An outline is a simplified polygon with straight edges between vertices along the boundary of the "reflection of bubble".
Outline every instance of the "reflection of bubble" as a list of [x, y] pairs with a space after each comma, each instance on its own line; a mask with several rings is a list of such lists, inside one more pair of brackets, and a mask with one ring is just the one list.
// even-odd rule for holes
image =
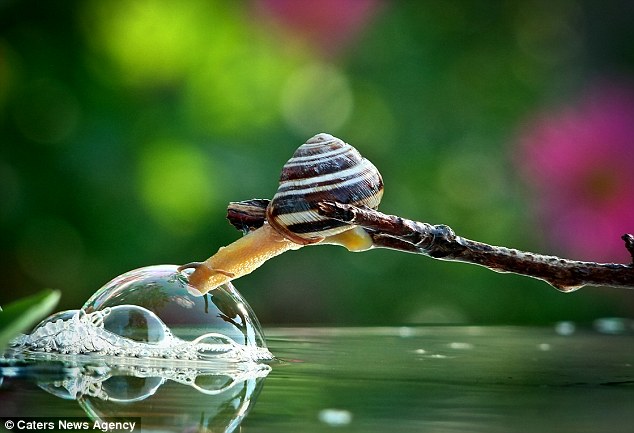
[[144, 431], [178, 432], [211, 431], [228, 432], [237, 431], [240, 423], [255, 403], [264, 379], [272, 369], [268, 364], [245, 362], [229, 362], [219, 359], [209, 362], [192, 364], [175, 362], [160, 365], [154, 360], [113, 358], [108, 359], [85, 356], [75, 356], [55, 363], [43, 364], [38, 360], [31, 360], [8, 366], [0, 364], [0, 382], [7, 380], [3, 390], [9, 392], [19, 390], [22, 386], [13, 386], [12, 381], [27, 378], [35, 381], [40, 389], [65, 400], [76, 400], [92, 421], [108, 421], [115, 417], [117, 421], [137, 421], [137, 432], [141, 421]]
[[15, 349], [27, 352], [62, 354], [90, 354], [110, 356], [162, 359], [179, 359], [208, 361], [220, 358], [238, 361], [249, 360], [270, 359], [272, 354], [267, 350], [260, 326], [251, 309], [234, 287], [229, 283], [204, 296], [191, 296], [190, 291], [196, 291], [188, 284], [187, 273], [177, 271], [177, 266], [165, 265], [141, 268], [119, 276], [97, 291], [86, 303], [81, 310], [73, 310], [57, 313], [40, 323], [30, 335], [22, 336], [12, 342]]
[[77, 394], [77, 400], [84, 411], [93, 419], [106, 420], [113, 417], [119, 419], [138, 418], [141, 413], [143, 430], [168, 432], [203, 431], [234, 432], [253, 406], [270, 367], [264, 364], [251, 364], [248, 368], [241, 371], [232, 369], [225, 366], [224, 370], [205, 370], [169, 368], [163, 369], [148, 367], [142, 369], [131, 367], [122, 368], [114, 367], [99, 382], [85, 376], [86, 386], [83, 392]]
[[149, 377], [145, 378], [141, 377], [123, 376], [111, 376], [101, 384], [101, 395], [106, 395], [108, 400], [112, 402], [123, 403], [128, 403], [145, 399], [154, 394], [163, 383], [164, 379], [160, 377]]

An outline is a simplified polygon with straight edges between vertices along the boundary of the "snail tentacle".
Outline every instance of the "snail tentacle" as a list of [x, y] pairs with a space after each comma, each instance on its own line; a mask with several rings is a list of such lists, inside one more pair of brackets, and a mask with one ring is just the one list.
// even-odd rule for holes
[[196, 269], [203, 265], [203, 262], [189, 262], [191, 263], [184, 264], [180, 266], [177, 267], [177, 271], [180, 272], [181, 272], [188, 269]]

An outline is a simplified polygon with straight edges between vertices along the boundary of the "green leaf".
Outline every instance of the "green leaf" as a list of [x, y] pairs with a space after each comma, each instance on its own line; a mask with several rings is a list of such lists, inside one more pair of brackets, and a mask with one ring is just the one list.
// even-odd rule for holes
[[47, 289], [28, 297], [20, 299], [11, 303], [0, 310], [0, 350], [4, 349], [11, 339], [15, 337], [20, 333], [27, 331], [32, 326], [49, 314], [57, 304], [61, 296], [61, 291]]

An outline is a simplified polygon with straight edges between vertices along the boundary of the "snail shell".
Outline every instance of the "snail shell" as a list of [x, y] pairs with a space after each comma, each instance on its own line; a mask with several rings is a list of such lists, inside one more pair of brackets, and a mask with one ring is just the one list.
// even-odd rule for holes
[[370, 161], [362, 157], [354, 147], [328, 134], [322, 133], [313, 137], [297, 149], [293, 156], [284, 166], [281, 174], [279, 189], [269, 204], [266, 212], [267, 220], [272, 227], [282, 235], [296, 243], [304, 245], [319, 242], [327, 237], [341, 233], [352, 228], [348, 224], [321, 216], [316, 209], [319, 202], [330, 201], [377, 209], [383, 194], [383, 183], [380, 173]]

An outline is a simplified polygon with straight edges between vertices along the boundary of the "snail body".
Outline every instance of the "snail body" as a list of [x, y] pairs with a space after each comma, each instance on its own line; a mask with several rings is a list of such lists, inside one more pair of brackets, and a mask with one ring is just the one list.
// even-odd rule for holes
[[278, 190], [266, 208], [266, 221], [263, 226], [252, 231], [230, 245], [220, 248], [217, 253], [202, 263], [183, 266], [197, 268], [189, 277], [189, 282], [201, 292], [205, 293], [231, 280], [250, 273], [269, 259], [286, 251], [297, 249], [309, 244], [340, 244], [352, 251], [361, 251], [371, 248], [372, 240], [366, 231], [361, 228], [319, 215], [317, 208], [320, 202], [328, 201], [367, 207], [374, 209], [378, 208], [383, 192], [383, 181], [376, 167], [368, 160], [362, 157], [354, 147], [331, 135], [322, 133], [313, 137], [297, 149], [293, 156], [283, 167]]

